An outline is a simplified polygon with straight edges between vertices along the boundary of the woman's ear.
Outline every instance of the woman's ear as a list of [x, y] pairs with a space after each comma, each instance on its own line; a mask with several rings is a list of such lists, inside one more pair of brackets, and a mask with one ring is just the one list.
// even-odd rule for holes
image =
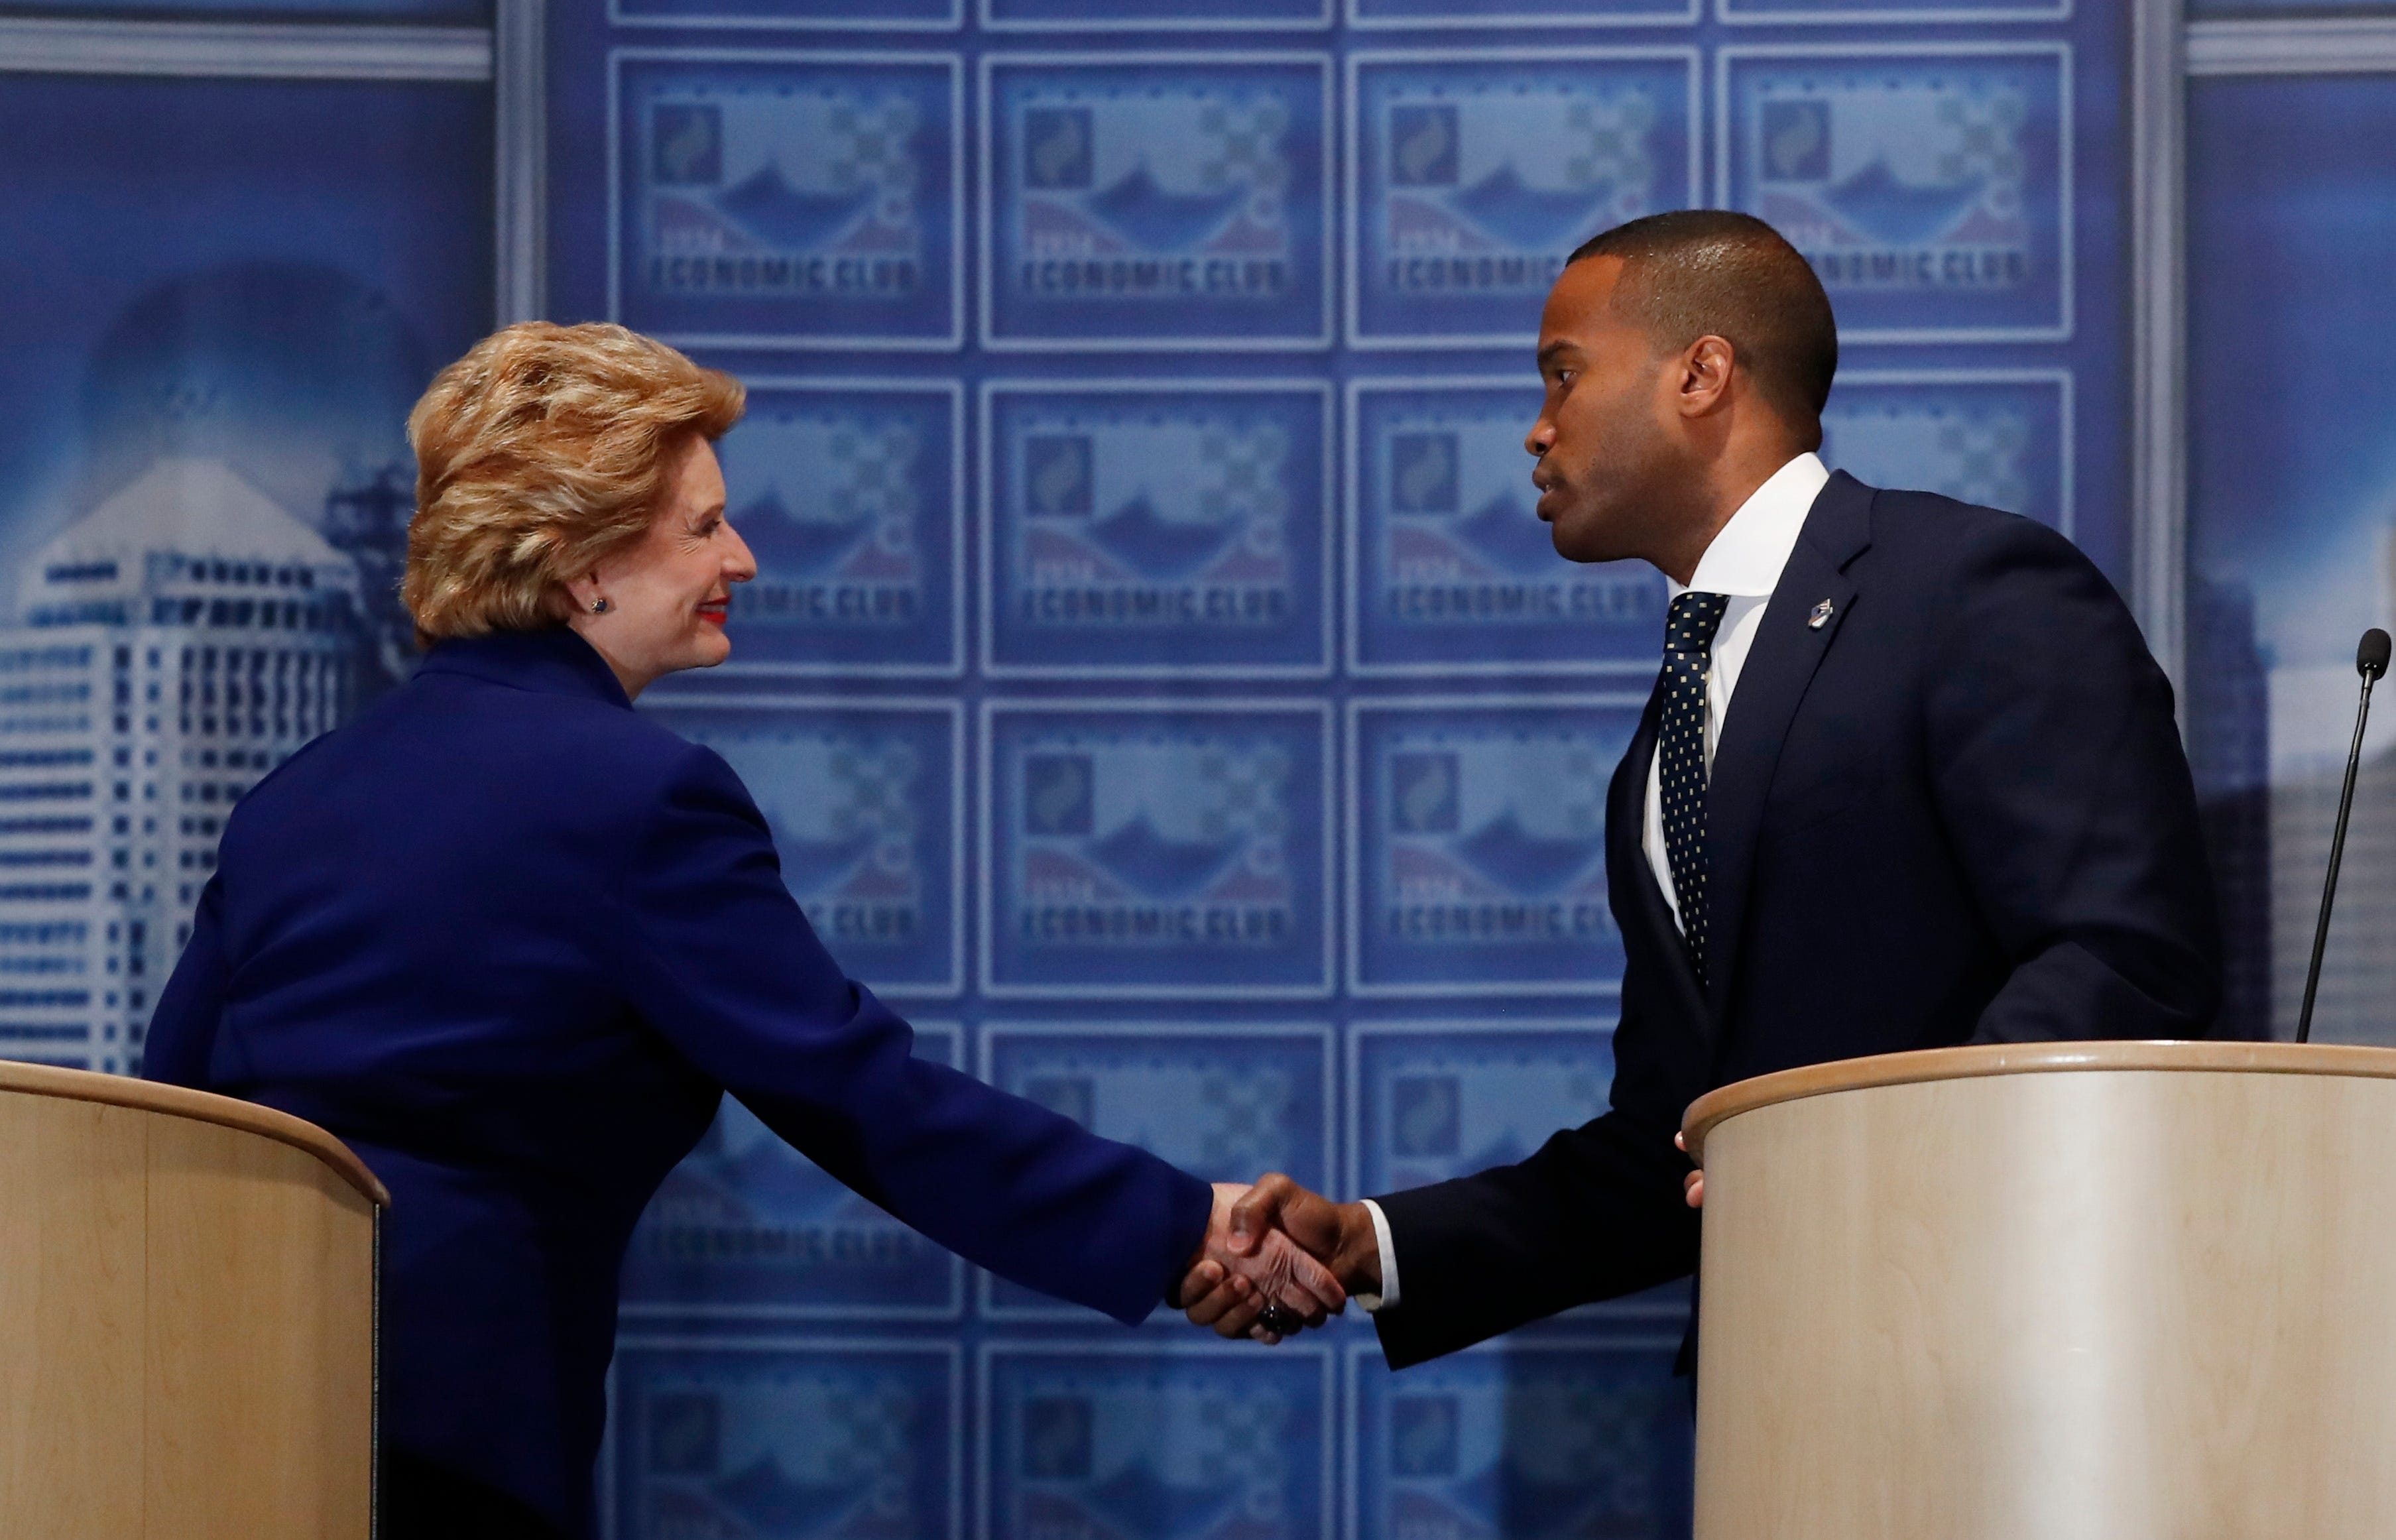
[[552, 590], [554, 606], [563, 612], [558, 618], [570, 620], [581, 617], [606, 613], [604, 594], [595, 573], [587, 573]]

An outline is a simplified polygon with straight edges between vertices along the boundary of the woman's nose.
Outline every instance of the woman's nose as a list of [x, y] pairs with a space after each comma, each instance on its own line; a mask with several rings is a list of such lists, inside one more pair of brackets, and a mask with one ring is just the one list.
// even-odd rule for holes
[[756, 576], [757, 566], [752, 553], [739, 532], [726, 524], [724, 530], [729, 535], [734, 550], [727, 554], [725, 570], [727, 580], [735, 582], [750, 581]]

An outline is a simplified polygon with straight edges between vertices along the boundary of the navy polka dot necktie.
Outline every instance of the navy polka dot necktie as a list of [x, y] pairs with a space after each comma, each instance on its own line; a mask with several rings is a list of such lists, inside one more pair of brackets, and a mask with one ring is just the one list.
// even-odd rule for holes
[[1706, 984], [1707, 899], [1706, 800], [1708, 775], [1705, 742], [1710, 645], [1726, 611], [1729, 595], [1691, 591], [1672, 598], [1668, 617], [1662, 670], [1664, 698], [1659, 735], [1660, 803], [1668, 861], [1674, 883], [1683, 933], [1700, 988]]

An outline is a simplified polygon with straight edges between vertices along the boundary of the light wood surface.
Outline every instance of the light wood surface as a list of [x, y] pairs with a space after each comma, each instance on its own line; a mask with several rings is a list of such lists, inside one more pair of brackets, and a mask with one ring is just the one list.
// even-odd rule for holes
[[1724, 1088], [1691, 1109], [1706, 1164], [1696, 1534], [1703, 1540], [2239, 1540], [2396, 1536], [2396, 1050], [2264, 1044], [2070, 1044], [2053, 1049], [1963, 1049], [1826, 1066]]
[[1710, 1128], [1731, 1115], [1763, 1106], [1826, 1093], [1919, 1082], [2012, 1074], [2103, 1069], [2134, 1069], [2348, 1075], [2367, 1078], [2396, 1078], [2396, 1049], [2356, 1045], [2159, 1041], [2090, 1041], [1954, 1047], [1827, 1062], [1756, 1077], [1718, 1088], [1691, 1104], [1683, 1122], [1689, 1150], [1697, 1155]]
[[160, 1112], [250, 1132], [313, 1155], [378, 1208], [390, 1205], [389, 1192], [365, 1163], [334, 1135], [308, 1122], [277, 1109], [203, 1091], [78, 1070], [0, 1060], [0, 1095], [22, 1091], [35, 1095], [89, 1101]]
[[[320, 1129], [222, 1098], [69, 1071], [6, 1065], [0, 1076], [0, 1540], [365, 1540], [370, 1530], [376, 1198], [360, 1188], [361, 1165]], [[326, 1144], [346, 1159], [338, 1165], [318, 1152]]]

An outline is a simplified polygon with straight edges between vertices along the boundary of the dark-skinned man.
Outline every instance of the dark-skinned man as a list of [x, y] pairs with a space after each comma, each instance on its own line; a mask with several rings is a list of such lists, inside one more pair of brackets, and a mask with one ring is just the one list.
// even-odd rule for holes
[[[1526, 440], [1556, 551], [1576, 562], [1645, 559], [1671, 579], [1662, 670], [1606, 804], [1610, 903], [1626, 949], [1610, 1110], [1514, 1165], [1358, 1202], [1334, 1203], [1276, 1174], [1258, 1185], [1232, 1218], [1235, 1239], [1279, 1224], [1364, 1298], [1392, 1368], [1425, 1361], [1576, 1306], [1655, 1286], [1696, 1268], [1702, 1182], [1676, 1144], [1683, 1109], [1712, 1086], [1803, 1064], [1965, 1042], [2203, 1037], [2217, 1008], [2216, 913], [2168, 685], [2113, 588], [2070, 543], [2033, 522], [1924, 493], [1873, 490], [1816, 458], [1838, 349], [1829, 300], [1804, 259], [1769, 227], [1740, 213], [1697, 210], [1654, 216], [1603, 233], [1574, 254], [1544, 306], [1538, 354], [1546, 402]], [[1189, 1315], [1226, 1334], [1260, 1334], [1253, 1295], [1208, 1264], [1184, 1281]]]

